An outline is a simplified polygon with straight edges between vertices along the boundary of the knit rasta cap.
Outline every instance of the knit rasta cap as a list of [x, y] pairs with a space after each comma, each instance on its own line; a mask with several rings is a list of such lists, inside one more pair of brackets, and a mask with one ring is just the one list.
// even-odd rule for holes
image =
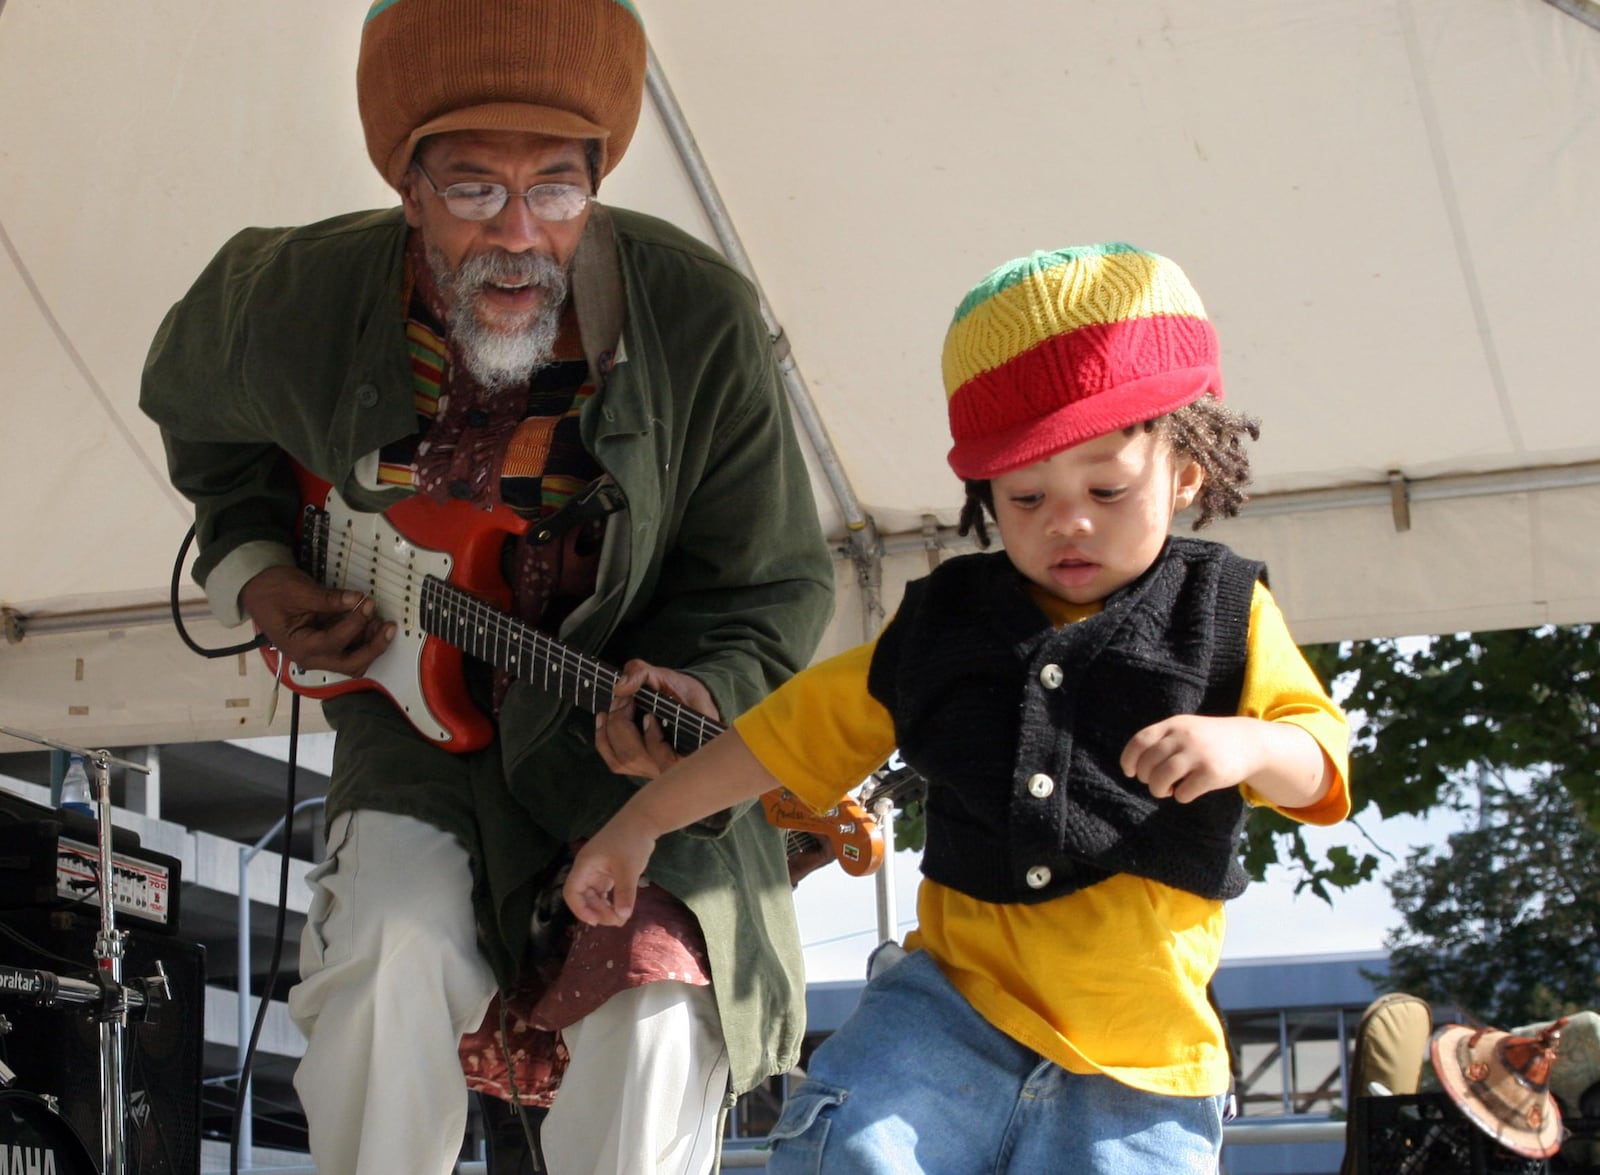
[[1058, 451], [1171, 412], [1209, 393], [1222, 399], [1217, 337], [1197, 294], [1180, 268], [1168, 259], [1122, 242], [1034, 253], [999, 266], [969, 292], [956, 311], [945, 341], [942, 365], [953, 445], [947, 460], [959, 477], [980, 481], [1034, 463]]
[[647, 54], [644, 30], [631, 0], [373, 0], [363, 26], [357, 70], [357, 98], [369, 155], [387, 182], [399, 189], [418, 142], [426, 136], [453, 130], [503, 130], [600, 141], [600, 175], [608, 174], [621, 158], [633, 135], [640, 112]]

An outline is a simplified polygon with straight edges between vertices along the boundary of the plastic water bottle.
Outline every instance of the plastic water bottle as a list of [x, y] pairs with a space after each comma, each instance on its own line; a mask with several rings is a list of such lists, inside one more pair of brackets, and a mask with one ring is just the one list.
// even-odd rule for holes
[[62, 779], [60, 798], [60, 807], [66, 810], [79, 812], [91, 818], [96, 816], [96, 806], [88, 775], [82, 756], [74, 753]]

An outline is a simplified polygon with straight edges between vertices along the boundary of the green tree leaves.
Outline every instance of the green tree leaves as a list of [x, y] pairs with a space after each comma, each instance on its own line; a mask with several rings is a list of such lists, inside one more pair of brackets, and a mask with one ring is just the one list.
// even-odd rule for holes
[[[1449, 807], [1464, 816], [1468, 826], [1440, 844], [1412, 850], [1388, 886], [1404, 924], [1385, 939], [1391, 954], [1389, 985], [1442, 1004], [1454, 1004], [1486, 1022], [1509, 1028], [1600, 1004], [1600, 723], [1600, 649], [1590, 624], [1443, 636], [1424, 640], [1360, 641], [1308, 650], [1308, 660], [1333, 683], [1352, 720], [1352, 813], [1356, 823]], [[1298, 836], [1264, 821], [1252, 831], [1252, 868], [1280, 860], [1300, 874], [1299, 886], [1326, 896], [1359, 872], [1342, 849], [1313, 860]], [[1272, 854], [1258, 849], [1256, 835], [1276, 839]]]
[[1455, 805], [1477, 816], [1474, 827], [1450, 835], [1445, 846], [1416, 849], [1389, 886], [1405, 925], [1386, 936], [1390, 959], [1389, 987], [1458, 1006], [1487, 1023], [1507, 1028], [1593, 1008], [1600, 1002], [1600, 835], [1583, 820], [1559, 778], [1545, 770], [1518, 780], [1487, 770], [1451, 784]]

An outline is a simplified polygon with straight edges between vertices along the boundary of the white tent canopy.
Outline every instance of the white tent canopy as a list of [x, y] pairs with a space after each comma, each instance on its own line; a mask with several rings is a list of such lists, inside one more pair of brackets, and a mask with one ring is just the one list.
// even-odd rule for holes
[[[637, 140], [601, 194], [720, 241], [679, 153], [688, 130], [792, 352], [803, 412], [823, 433], [812, 468], [823, 524], [838, 541], [839, 610], [828, 649], [859, 640], [950, 533], [961, 489], [948, 468], [938, 361], [942, 333], [961, 294], [995, 264], [1033, 249], [1123, 238], [1180, 260], [1219, 327], [1229, 400], [1263, 418], [1254, 506], [1215, 535], [1266, 561], [1298, 638], [1308, 640], [1594, 620], [1600, 610], [1600, 415], [1589, 409], [1595, 377], [1580, 359], [1593, 326], [1600, 247], [1591, 204], [1600, 184], [1600, 24], [1591, 0], [1244, 0], [990, 0], [743, 2], [735, 0], [640, 0], [658, 71]], [[0, 307], [8, 326], [0, 593], [11, 641], [0, 643], [0, 724], [92, 746], [265, 734], [269, 683], [256, 658], [203, 661], [155, 622], [190, 511], [166, 483], [159, 436], [135, 405], [143, 353], [161, 317], [225, 237], [245, 224], [291, 224], [394, 201], [365, 159], [352, 89], [361, 0], [196, 5], [186, 0], [0, 0]], [[217, 646], [240, 638], [197, 619], [196, 639]]]

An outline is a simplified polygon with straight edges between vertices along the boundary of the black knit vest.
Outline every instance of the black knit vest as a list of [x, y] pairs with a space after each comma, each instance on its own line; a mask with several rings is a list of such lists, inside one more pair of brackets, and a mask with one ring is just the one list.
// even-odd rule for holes
[[924, 875], [981, 901], [1034, 903], [1074, 892], [1119, 873], [1131, 873], [1203, 896], [1225, 900], [1239, 894], [1248, 882], [1238, 858], [1246, 807], [1237, 787], [1210, 793], [1189, 804], [1153, 799], [1144, 784], [1124, 778], [1117, 761], [1136, 731], [1178, 713], [1236, 716], [1244, 676], [1252, 592], [1265, 567], [1214, 543], [1174, 537], [1146, 574], [1108, 597], [1101, 613], [1056, 630], [1027, 592], [1027, 584], [1002, 553], [958, 556], [908, 586], [900, 610], [879, 639], [869, 673], [868, 690], [892, 714], [901, 755], [929, 781]]

